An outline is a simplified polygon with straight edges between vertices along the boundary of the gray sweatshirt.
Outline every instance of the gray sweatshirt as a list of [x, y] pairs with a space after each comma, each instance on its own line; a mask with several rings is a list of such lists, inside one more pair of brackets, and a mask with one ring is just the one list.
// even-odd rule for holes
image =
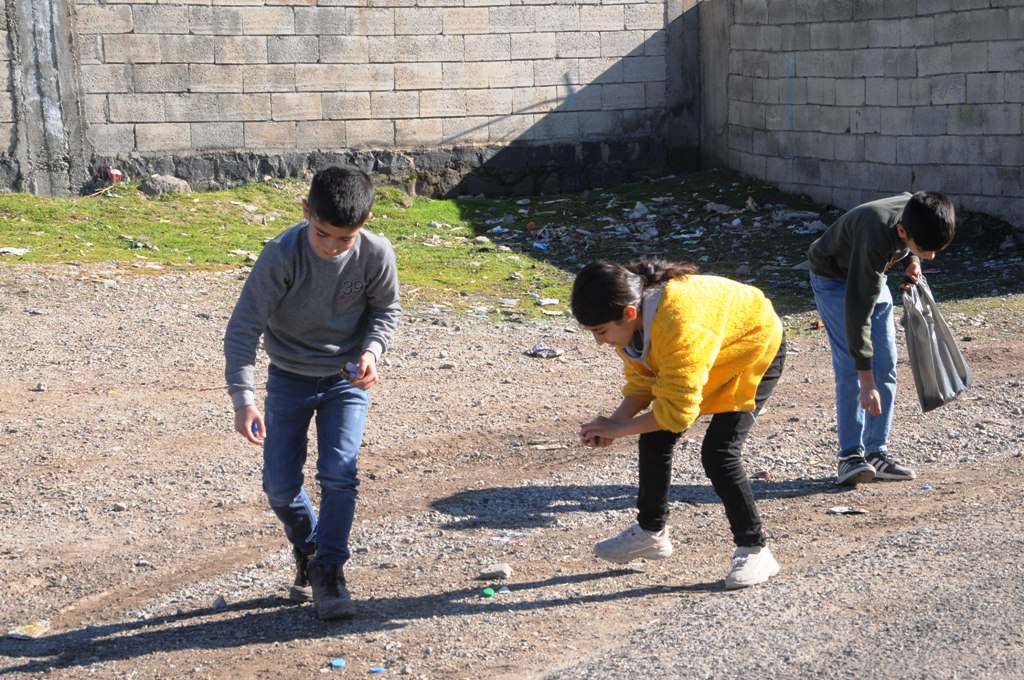
[[346, 362], [355, 362], [362, 352], [368, 350], [379, 356], [384, 352], [396, 328], [400, 312], [396, 260], [391, 244], [386, 238], [362, 229], [354, 246], [331, 260], [325, 260], [315, 252], [308, 240], [308, 224], [304, 221], [288, 229], [267, 243], [248, 276], [227, 327], [224, 340], [226, 383], [235, 409], [254, 403], [254, 363], [260, 336], [264, 336], [264, 347], [272, 363], [284, 370], [306, 376], [323, 377], [341, 372]]

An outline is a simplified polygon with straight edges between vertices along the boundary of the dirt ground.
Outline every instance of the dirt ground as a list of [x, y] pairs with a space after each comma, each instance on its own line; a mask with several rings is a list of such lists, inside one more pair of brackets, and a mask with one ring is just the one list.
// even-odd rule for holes
[[[566, 320], [500, 325], [414, 314], [403, 323], [374, 394], [361, 461], [362, 482], [348, 576], [360, 613], [353, 622], [319, 622], [310, 608], [283, 600], [291, 575], [290, 553], [260, 490], [260, 451], [233, 433], [229, 400], [222, 387], [221, 337], [244, 274], [235, 272], [139, 275], [109, 266], [0, 267], [0, 620], [6, 631], [41, 618], [50, 621], [50, 632], [35, 640], [0, 639], [0, 673], [20, 677], [316, 677], [331, 673], [362, 676], [374, 671], [414, 677], [578, 677], [606, 675], [586, 664], [611, 653], [629, 660], [630, 640], [653, 622], [685, 618], [688, 608], [740, 606], [758, 596], [721, 589], [731, 550], [724, 516], [696, 461], [703, 422], [694, 427], [677, 453], [671, 523], [677, 554], [663, 562], [612, 568], [591, 558], [590, 546], [631, 523], [636, 479], [635, 440], [593, 452], [576, 443], [577, 424], [617, 404], [620, 362]], [[791, 352], [783, 379], [747, 444], [747, 466], [782, 573], [760, 591], [795, 585], [814, 590], [820, 574], [866, 544], [963, 521], [963, 538], [979, 536], [967, 519], [981, 513], [1019, 538], [1023, 496], [1024, 314], [1019, 301], [951, 318], [975, 373], [976, 387], [952, 405], [922, 416], [904, 364], [893, 443], [918, 470], [918, 481], [841, 490], [834, 487], [832, 385], [824, 334], [805, 331], [810, 315], [789, 318]], [[991, 605], [1019, 624], [1009, 643], [1020, 646], [1020, 564], [1009, 596]], [[858, 618], [848, 602], [824, 599], [820, 616], [840, 622]], [[740, 676], [724, 646], [702, 650], [725, 665], [699, 676]], [[566, 350], [556, 359], [529, 358], [523, 351], [539, 340]], [[1011, 677], [1024, 658], [1019, 650], [981, 676]], [[507, 580], [481, 581], [481, 568], [506, 562], [513, 572]], [[900, 613], [875, 605], [863, 614], [900, 626]], [[804, 660], [802, 670], [829, 667], [825, 650]], [[946, 678], [977, 668], [955, 654]], [[740, 637], [760, 625], [753, 615], [734, 621]], [[839, 504], [864, 509], [863, 515], [828, 514]], [[908, 566], [893, 549], [890, 568], [906, 575]], [[329, 669], [333, 659], [345, 659], [346, 669]]]

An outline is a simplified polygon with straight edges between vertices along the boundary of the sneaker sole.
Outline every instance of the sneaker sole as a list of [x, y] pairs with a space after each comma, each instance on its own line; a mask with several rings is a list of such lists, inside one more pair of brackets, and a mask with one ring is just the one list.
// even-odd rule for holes
[[874, 479], [884, 481], [911, 481], [915, 479], [917, 474], [903, 475], [881, 472], [876, 472]]
[[661, 549], [649, 552], [642, 551], [634, 553], [620, 554], [603, 554], [595, 550], [593, 554], [597, 558], [617, 564], [626, 564], [637, 559], [641, 559], [655, 560], [668, 558], [673, 554], [673, 550], [670, 546], [667, 550]]
[[877, 476], [875, 472], [871, 467], [856, 471], [844, 478], [838, 478], [838, 484], [843, 485], [853, 485], [870, 482]]
[[300, 603], [308, 603], [313, 601], [313, 597], [311, 588], [305, 588], [298, 586], [290, 586], [288, 593], [288, 599], [293, 602]]

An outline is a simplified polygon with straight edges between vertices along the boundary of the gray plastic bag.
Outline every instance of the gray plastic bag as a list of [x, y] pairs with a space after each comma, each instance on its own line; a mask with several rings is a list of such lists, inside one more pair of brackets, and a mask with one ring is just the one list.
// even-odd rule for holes
[[956, 344], [949, 328], [938, 309], [924, 276], [918, 276], [918, 284], [910, 286], [903, 291], [904, 312], [901, 323], [905, 331], [908, 353], [915, 384], [923, 412], [928, 412], [951, 401], [973, 383], [972, 373]]

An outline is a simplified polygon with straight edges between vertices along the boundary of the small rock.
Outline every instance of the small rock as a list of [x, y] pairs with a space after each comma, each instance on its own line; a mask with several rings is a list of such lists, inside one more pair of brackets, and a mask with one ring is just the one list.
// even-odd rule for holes
[[222, 611], [226, 609], [228, 605], [226, 599], [223, 595], [218, 595], [214, 600], [212, 604], [212, 609], [215, 611]]
[[512, 567], [506, 563], [497, 563], [482, 569], [479, 574], [478, 578], [482, 580], [501, 579], [506, 579], [510, 577], [512, 573]]
[[32, 391], [39, 392], [45, 392], [47, 389], [47, 385], [43, 382], [39, 382], [32, 390]]
[[142, 192], [150, 196], [158, 196], [167, 193], [190, 193], [193, 191], [187, 181], [168, 175], [153, 175], [144, 181], [139, 188]]
[[112, 510], [116, 512], [122, 512], [128, 510], [128, 505], [121, 503], [116, 503], [112, 505]]

